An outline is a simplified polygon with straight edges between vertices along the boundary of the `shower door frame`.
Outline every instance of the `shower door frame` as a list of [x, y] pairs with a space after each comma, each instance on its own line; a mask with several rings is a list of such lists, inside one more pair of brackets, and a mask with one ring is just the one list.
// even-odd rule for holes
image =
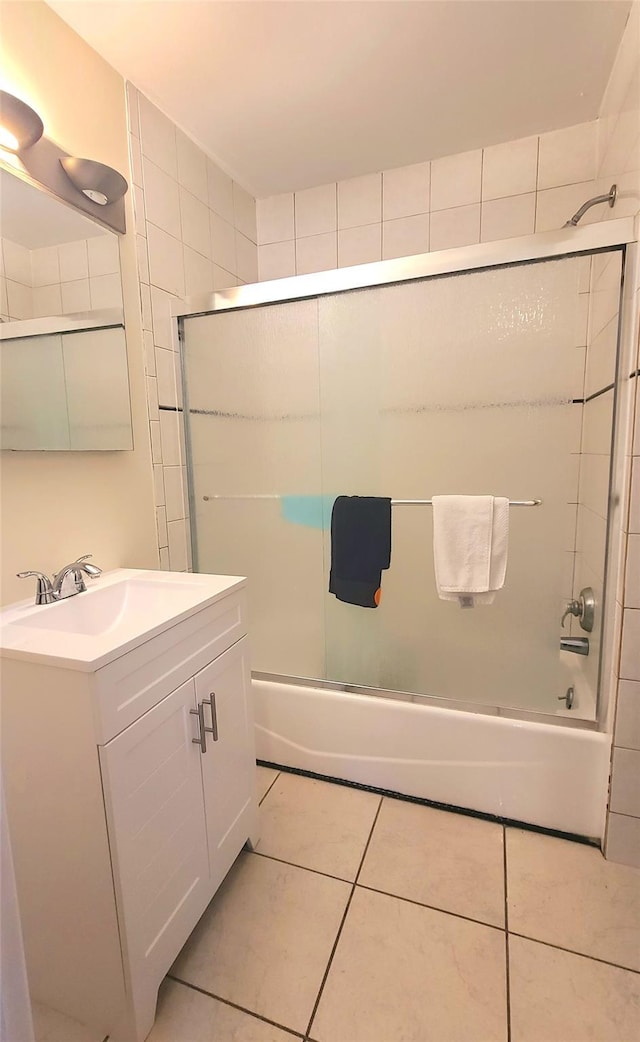
[[[326, 296], [353, 290], [372, 288], [432, 277], [452, 275], [595, 254], [617, 248], [621, 249], [621, 284], [610, 469], [610, 488], [620, 464], [620, 431], [628, 422], [629, 400], [620, 408], [621, 371], [634, 323], [634, 295], [624, 293], [625, 280], [631, 274], [634, 285], [640, 268], [637, 246], [640, 235], [640, 216], [624, 218], [469, 246], [234, 287], [171, 302], [171, 324], [174, 350], [179, 353], [185, 414], [189, 409], [183, 346], [184, 338], [184, 319], [203, 316], [216, 312], [239, 310]], [[529, 710], [487, 705], [425, 694], [379, 689], [333, 681], [277, 675], [256, 671], [251, 675], [258, 679], [275, 680], [391, 699], [405, 700], [470, 712], [586, 730], [610, 730], [612, 698], [603, 699], [603, 680], [606, 670], [611, 671], [611, 659], [616, 640], [614, 613], [616, 575], [608, 565], [612, 559], [619, 560], [619, 533], [613, 530], [611, 504], [607, 520], [602, 637], [594, 720], [575, 719]], [[190, 537], [193, 546], [195, 514], [189, 429], [185, 423], [185, 436], [188, 478]]]

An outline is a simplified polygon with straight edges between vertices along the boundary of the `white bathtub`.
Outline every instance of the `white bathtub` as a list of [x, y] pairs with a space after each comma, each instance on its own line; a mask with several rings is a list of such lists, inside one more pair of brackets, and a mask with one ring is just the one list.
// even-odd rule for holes
[[257, 759], [569, 833], [600, 840], [603, 836], [610, 760], [610, 736], [587, 730], [516, 720], [327, 689], [254, 679], [252, 683], [256, 731]]

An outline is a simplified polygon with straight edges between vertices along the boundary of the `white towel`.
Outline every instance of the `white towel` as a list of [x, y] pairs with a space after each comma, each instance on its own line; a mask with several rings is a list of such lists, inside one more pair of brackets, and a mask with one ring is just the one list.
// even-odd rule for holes
[[462, 607], [472, 607], [477, 603], [491, 604], [497, 591], [503, 587], [506, 573], [508, 543], [509, 499], [487, 496], [434, 496], [433, 501], [434, 549], [435, 572], [438, 595], [443, 600], [458, 600]]

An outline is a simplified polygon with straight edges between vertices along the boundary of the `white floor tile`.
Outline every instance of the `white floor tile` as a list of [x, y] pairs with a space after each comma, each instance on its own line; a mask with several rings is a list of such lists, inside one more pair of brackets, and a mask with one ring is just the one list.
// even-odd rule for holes
[[600, 959], [631, 969], [640, 970], [640, 877], [635, 869], [605, 860], [598, 849], [581, 844], [518, 829], [507, 829], [507, 884], [510, 931], [582, 954]]
[[318, 1042], [488, 1042], [505, 1042], [507, 1035], [505, 965], [505, 938], [501, 931], [357, 887], [352, 900], [310, 1034]]
[[310, 1017], [351, 889], [349, 884], [253, 854], [241, 854], [171, 969], [175, 976], [296, 1031], [304, 1032]]
[[271, 789], [261, 809], [261, 838], [256, 851], [297, 865], [353, 881], [361, 861], [380, 800], [376, 795], [347, 787], [286, 773], [282, 773]]
[[628, 1042], [637, 1036], [640, 1023], [640, 975], [518, 937], [509, 937], [510, 999], [512, 1042], [603, 1042]]
[[498, 824], [397, 800], [385, 799], [376, 823], [358, 882], [363, 885], [500, 927], [504, 927], [504, 885], [503, 828]]

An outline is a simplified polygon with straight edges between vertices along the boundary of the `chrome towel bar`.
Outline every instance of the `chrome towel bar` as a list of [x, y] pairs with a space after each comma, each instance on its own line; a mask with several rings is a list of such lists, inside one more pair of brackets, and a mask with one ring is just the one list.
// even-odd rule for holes
[[[202, 497], [203, 501], [236, 499], [249, 500], [257, 499], [266, 500], [276, 500], [284, 497], [279, 494], [234, 495], [217, 495], [205, 495]], [[404, 505], [432, 505], [432, 499], [417, 500], [403, 499], [391, 499], [391, 506]], [[530, 507], [537, 506], [542, 504], [542, 500], [538, 499], [531, 500], [509, 500], [509, 506], [523, 506]]]

